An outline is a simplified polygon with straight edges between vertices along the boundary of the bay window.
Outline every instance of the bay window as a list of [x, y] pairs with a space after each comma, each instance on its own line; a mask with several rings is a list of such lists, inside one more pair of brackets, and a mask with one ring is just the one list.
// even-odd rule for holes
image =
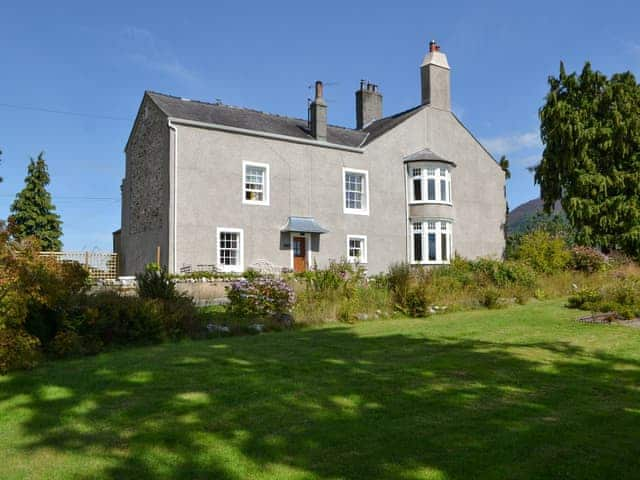
[[410, 168], [411, 180], [411, 203], [451, 203], [451, 175], [448, 167], [443, 167], [428, 165]]
[[452, 247], [452, 230], [450, 221], [442, 220], [427, 220], [412, 223], [412, 263], [421, 264], [441, 264], [450, 262]]

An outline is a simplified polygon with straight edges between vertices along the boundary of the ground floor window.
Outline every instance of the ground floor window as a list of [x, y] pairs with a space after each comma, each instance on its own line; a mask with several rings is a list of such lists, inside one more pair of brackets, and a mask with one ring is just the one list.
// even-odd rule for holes
[[358, 235], [347, 235], [347, 256], [348, 260], [352, 262], [363, 263], [367, 263], [367, 240], [366, 236]]
[[230, 228], [217, 228], [217, 262], [219, 270], [224, 271], [243, 272], [243, 233], [242, 229]]
[[452, 249], [452, 230], [450, 221], [442, 220], [426, 220], [412, 223], [412, 263], [429, 264], [434, 264], [449, 263]]

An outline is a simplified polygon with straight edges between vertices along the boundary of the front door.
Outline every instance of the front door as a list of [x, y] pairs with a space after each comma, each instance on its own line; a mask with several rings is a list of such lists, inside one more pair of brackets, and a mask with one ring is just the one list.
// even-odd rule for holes
[[295, 272], [302, 272], [306, 271], [306, 237], [293, 236], [293, 267]]

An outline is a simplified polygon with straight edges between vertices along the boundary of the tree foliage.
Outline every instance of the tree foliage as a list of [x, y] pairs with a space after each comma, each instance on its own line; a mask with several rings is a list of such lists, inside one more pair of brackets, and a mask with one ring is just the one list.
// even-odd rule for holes
[[606, 249], [619, 248], [634, 256], [640, 255], [640, 88], [631, 72], [615, 74], [609, 78], [586, 63], [581, 73], [567, 74], [561, 62], [559, 77], [549, 77], [549, 91], [544, 106], [540, 109], [541, 137], [545, 147], [541, 162], [535, 169], [535, 182], [539, 184], [547, 212], [551, 209], [555, 201], [560, 200], [569, 221], [575, 228], [578, 243], [598, 246]]
[[59, 251], [62, 246], [60, 238], [62, 234], [60, 216], [56, 213], [50, 194], [46, 188], [50, 180], [43, 154], [41, 152], [36, 160], [32, 158], [28, 167], [28, 172], [23, 190], [18, 193], [15, 200], [11, 206], [11, 213], [9, 220], [11, 234], [17, 240], [33, 237], [39, 240], [41, 249], [45, 251]]
[[505, 174], [505, 179], [508, 180], [511, 178], [510, 164], [509, 161], [505, 155], [502, 155], [498, 162], [500, 167], [501, 167]]

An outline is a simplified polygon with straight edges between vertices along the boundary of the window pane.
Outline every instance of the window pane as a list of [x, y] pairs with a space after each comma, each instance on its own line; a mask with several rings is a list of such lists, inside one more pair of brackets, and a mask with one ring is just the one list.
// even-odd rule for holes
[[413, 183], [414, 193], [414, 200], [418, 201], [422, 200], [422, 195], [421, 190], [422, 182], [420, 178], [416, 178], [418, 179], [414, 179]]
[[415, 261], [419, 262], [423, 260], [422, 251], [422, 233], [414, 233], [414, 261]]
[[445, 201], [444, 202], [448, 201], [447, 197], [446, 184], [446, 180], [442, 179], [440, 181], [440, 191], [441, 201]]
[[446, 233], [441, 233], [441, 251], [442, 261], [446, 261], [448, 260], [448, 256], [447, 252], [448, 248], [447, 235]]
[[426, 175], [429, 176], [435, 176], [435, 168], [427, 168], [426, 171]]
[[361, 258], [362, 256], [362, 244], [363, 240], [361, 239], [350, 239], [349, 242], [349, 257], [356, 258]]
[[219, 258], [219, 263], [223, 265], [238, 265], [239, 249], [239, 233], [235, 232], [220, 232], [220, 237], [219, 241], [220, 245]]
[[345, 173], [345, 196], [346, 208], [353, 209], [362, 209], [364, 202], [364, 175], [352, 173]]
[[436, 234], [434, 233], [429, 233], [428, 236], [428, 257], [430, 261], [435, 261], [436, 259]]
[[431, 178], [427, 179], [428, 200], [435, 200], [435, 179]]
[[416, 177], [421, 175], [421, 169], [419, 168], [413, 168], [412, 171], [412, 176]]
[[428, 222], [427, 223], [427, 227], [429, 231], [431, 231], [435, 230], [436, 226], [436, 223], [434, 221], [430, 221]]
[[245, 199], [255, 201], [264, 201], [264, 196], [266, 169], [263, 167], [253, 166], [247, 165], [245, 169]]

